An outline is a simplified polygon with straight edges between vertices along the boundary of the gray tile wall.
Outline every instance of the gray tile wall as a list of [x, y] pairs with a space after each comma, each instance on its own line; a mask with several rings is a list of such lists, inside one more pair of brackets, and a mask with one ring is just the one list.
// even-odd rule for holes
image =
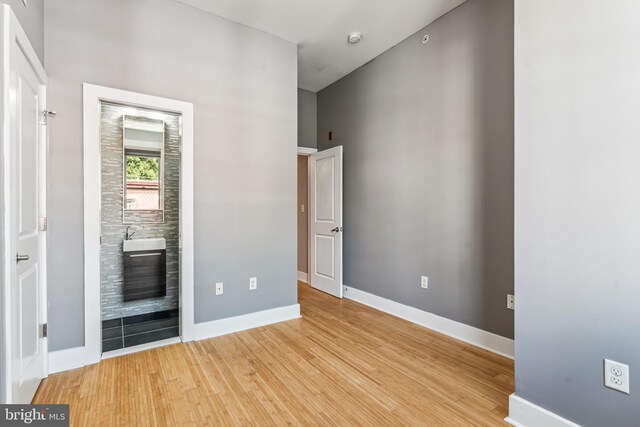
[[[122, 128], [125, 107], [103, 103], [101, 116], [102, 198], [102, 214], [101, 221], [103, 241], [101, 248], [101, 308], [103, 320], [178, 308], [179, 282], [179, 215], [180, 117], [164, 113], [165, 129], [164, 180], [164, 222], [159, 222], [157, 213], [147, 211], [129, 212], [125, 221], [123, 221], [123, 138]], [[124, 303], [123, 298], [123, 242], [129, 224], [136, 232], [134, 238], [155, 237], [165, 237], [167, 246], [167, 296], [163, 297]], [[139, 118], [141, 122], [153, 118], [157, 119], [158, 112], [150, 112], [140, 111]]]

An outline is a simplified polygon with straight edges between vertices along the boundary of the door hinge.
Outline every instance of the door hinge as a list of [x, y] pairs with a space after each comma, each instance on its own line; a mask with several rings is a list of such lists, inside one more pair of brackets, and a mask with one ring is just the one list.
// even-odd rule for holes
[[42, 329], [42, 338], [47, 338], [48, 336], [48, 324], [46, 323], [41, 325]]
[[47, 231], [48, 227], [47, 217], [41, 217], [40, 220], [40, 231]]
[[40, 124], [45, 125], [49, 124], [48, 123], [48, 117], [50, 116], [54, 117], [56, 116], [56, 112], [55, 111], [44, 109], [46, 110], [42, 110], [41, 115], [41, 119]]

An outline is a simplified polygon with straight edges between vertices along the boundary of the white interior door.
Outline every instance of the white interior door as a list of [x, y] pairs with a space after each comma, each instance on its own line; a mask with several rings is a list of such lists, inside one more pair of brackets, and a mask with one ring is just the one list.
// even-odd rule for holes
[[342, 275], [342, 218], [343, 190], [342, 186], [343, 150], [342, 146], [338, 146], [309, 156], [309, 193], [310, 213], [309, 224], [310, 246], [310, 286], [340, 298], [343, 296]]
[[46, 290], [44, 226], [45, 194], [46, 128], [42, 114], [45, 107], [45, 86], [20, 45], [14, 41], [12, 48], [11, 62], [10, 141], [10, 169], [9, 173], [10, 191], [9, 237], [10, 293], [11, 324], [10, 329], [11, 367], [11, 403], [30, 403], [42, 378], [46, 375], [47, 344], [43, 328], [46, 321]]

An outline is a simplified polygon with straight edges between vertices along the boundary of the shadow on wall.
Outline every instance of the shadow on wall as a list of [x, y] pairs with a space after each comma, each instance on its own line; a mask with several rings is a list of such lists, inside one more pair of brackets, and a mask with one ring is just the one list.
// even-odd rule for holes
[[[513, 65], [514, 61], [513, 2], [486, 1], [490, 13], [495, 13], [498, 22], [493, 22], [492, 28], [488, 30], [484, 21], [474, 21], [472, 31], [478, 34], [490, 32], [492, 49], [482, 49], [479, 45], [472, 46], [473, 61], [476, 66], [474, 72], [475, 108], [478, 119], [477, 125], [480, 138], [477, 181], [481, 182], [476, 194], [476, 203], [480, 206], [482, 234], [476, 249], [482, 253], [482, 306], [480, 313], [483, 325], [491, 325], [492, 330], [510, 338], [514, 338], [513, 311], [506, 309], [506, 294], [514, 294], [514, 80]], [[480, 43], [484, 43], [483, 39], [479, 38]], [[497, 322], [503, 323], [500, 328]]]

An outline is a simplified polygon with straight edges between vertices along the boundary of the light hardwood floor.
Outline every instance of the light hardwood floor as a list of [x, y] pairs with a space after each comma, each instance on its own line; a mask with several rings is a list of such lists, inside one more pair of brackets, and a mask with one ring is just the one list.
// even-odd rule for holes
[[72, 426], [191, 425], [345, 425], [382, 426], [416, 425], [431, 426], [504, 425], [502, 420], [507, 414], [508, 396], [514, 389], [513, 362], [507, 359], [351, 301], [336, 299], [299, 283], [299, 297], [303, 318], [203, 341], [175, 345], [106, 360], [96, 365], [49, 376], [39, 388], [34, 403], [70, 403]]

